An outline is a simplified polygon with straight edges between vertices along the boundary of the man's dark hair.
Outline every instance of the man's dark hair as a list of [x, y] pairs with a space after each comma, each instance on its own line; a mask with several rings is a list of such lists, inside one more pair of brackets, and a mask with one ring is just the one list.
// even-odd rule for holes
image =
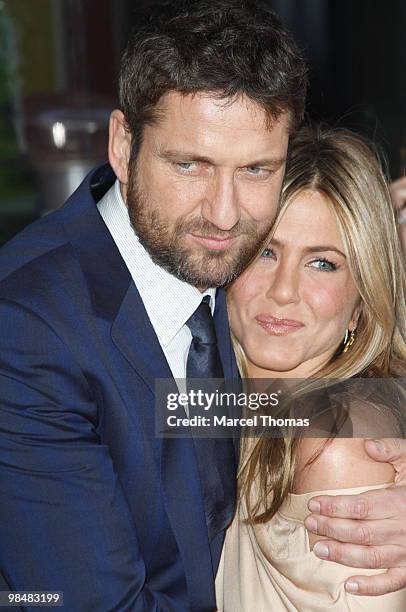
[[172, 0], [160, 6], [143, 27], [134, 31], [129, 41], [122, 61], [119, 83], [120, 106], [133, 139], [133, 155], [140, 142], [144, 125], [153, 123], [157, 118], [156, 105], [165, 93], [175, 91], [185, 94], [204, 92], [224, 100], [234, 99], [237, 95], [244, 95], [264, 108], [268, 118], [272, 121], [285, 111], [291, 111], [291, 128], [296, 127], [302, 120], [304, 112], [307, 81], [307, 72], [305, 62], [291, 35], [284, 30], [279, 19], [264, 2], [256, 0]]

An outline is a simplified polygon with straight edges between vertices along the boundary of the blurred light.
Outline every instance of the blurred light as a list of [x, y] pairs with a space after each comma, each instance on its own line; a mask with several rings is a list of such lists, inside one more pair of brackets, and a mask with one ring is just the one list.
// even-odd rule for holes
[[54, 143], [57, 148], [62, 148], [65, 146], [66, 142], [66, 132], [65, 125], [61, 122], [55, 122], [52, 127], [52, 132]]

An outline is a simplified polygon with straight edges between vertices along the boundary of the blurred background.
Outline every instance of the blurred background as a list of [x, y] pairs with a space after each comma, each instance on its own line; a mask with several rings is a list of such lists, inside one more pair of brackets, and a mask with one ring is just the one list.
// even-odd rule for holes
[[[119, 60], [131, 28], [140, 22], [141, 15], [159, 3], [155, 0], [0, 0], [0, 244], [5, 242], [32, 220], [62, 204], [93, 166], [106, 159], [108, 113], [115, 107]], [[387, 155], [389, 171], [393, 179], [406, 173], [406, 44], [406, 0], [268, 0], [303, 48], [310, 67], [310, 91], [307, 114], [314, 119], [321, 119], [355, 129], [377, 142]]]

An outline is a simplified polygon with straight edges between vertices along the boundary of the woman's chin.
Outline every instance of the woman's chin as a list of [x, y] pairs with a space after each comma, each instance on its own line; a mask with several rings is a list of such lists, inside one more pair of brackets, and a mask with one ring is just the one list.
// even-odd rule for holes
[[[270, 377], [274, 378], [279, 376], [282, 377], [295, 377], [296, 372], [300, 371], [301, 361], [296, 358], [294, 358], [290, 355], [277, 355], [267, 356], [260, 360], [257, 359], [253, 369], [254, 370], [253, 375], [256, 376], [255, 371], [261, 372], [261, 378], [268, 371]], [[301, 374], [297, 373], [297, 377], [299, 378]]]

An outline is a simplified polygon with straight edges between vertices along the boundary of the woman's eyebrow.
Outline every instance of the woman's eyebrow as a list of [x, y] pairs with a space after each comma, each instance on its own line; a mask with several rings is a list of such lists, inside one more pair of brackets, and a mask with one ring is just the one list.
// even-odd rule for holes
[[333, 251], [337, 253], [346, 259], [346, 255], [336, 247], [328, 245], [317, 245], [315, 246], [307, 247], [303, 250], [310, 253], [318, 252]]
[[[315, 246], [310, 246], [303, 248], [304, 252], [309, 253], [315, 253], [331, 251], [336, 252], [344, 258], [347, 256], [340, 250], [336, 247], [331, 245], [313, 245]], [[275, 239], [271, 239], [270, 244], [281, 247], [285, 245], [280, 241]]]

